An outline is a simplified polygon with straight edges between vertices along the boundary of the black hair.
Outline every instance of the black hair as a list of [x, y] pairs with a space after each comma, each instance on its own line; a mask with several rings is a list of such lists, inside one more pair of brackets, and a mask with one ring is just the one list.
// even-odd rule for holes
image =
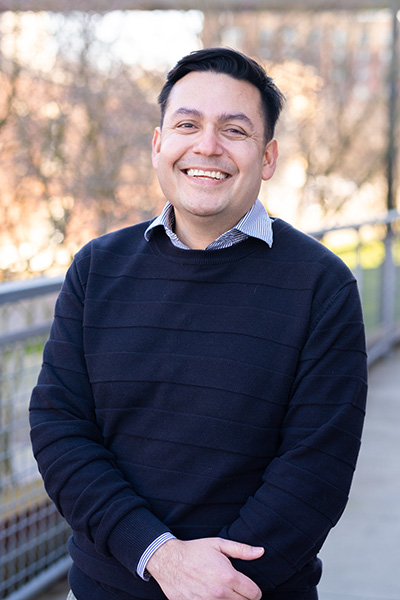
[[264, 118], [265, 137], [267, 141], [273, 138], [276, 124], [284, 103], [284, 97], [271, 78], [266, 73], [263, 67], [252, 59], [237, 51], [227, 48], [208, 48], [193, 52], [179, 60], [175, 66], [168, 72], [166, 81], [158, 98], [161, 111], [161, 125], [162, 127], [170, 93], [175, 83], [192, 71], [209, 71], [226, 74], [238, 80], [245, 80], [252, 84], [260, 91]]

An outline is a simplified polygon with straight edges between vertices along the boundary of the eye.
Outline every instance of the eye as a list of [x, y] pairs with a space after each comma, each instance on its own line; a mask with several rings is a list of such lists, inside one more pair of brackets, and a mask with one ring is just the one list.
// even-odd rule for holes
[[236, 138], [242, 138], [246, 137], [246, 132], [239, 128], [235, 127], [226, 127], [224, 131], [226, 135]]
[[182, 130], [184, 130], [191, 131], [195, 129], [195, 125], [193, 123], [189, 122], [185, 122], [177, 124], [176, 128]]

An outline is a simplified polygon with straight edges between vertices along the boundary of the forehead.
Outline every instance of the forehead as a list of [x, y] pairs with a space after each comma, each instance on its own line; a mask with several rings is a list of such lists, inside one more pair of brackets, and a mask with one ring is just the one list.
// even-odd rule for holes
[[261, 94], [254, 85], [244, 80], [238, 80], [226, 74], [205, 71], [207, 72], [190, 72], [178, 81], [171, 90], [166, 109], [166, 117], [171, 116], [182, 108], [193, 109], [204, 115], [209, 115], [225, 113], [245, 113], [252, 119], [262, 118]]

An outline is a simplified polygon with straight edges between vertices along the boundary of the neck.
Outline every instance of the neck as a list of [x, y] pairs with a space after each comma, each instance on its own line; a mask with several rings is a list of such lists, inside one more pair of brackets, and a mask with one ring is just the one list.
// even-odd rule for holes
[[175, 228], [175, 232], [179, 239], [184, 244], [189, 248], [195, 250], [204, 250], [209, 244], [213, 242], [215, 238], [205, 238], [205, 236], [199, 235], [195, 232], [186, 234], [177, 228]]
[[174, 230], [179, 239], [187, 246], [191, 249], [196, 250], [203, 250], [223, 234], [233, 228], [239, 222], [243, 215], [231, 222], [227, 222], [224, 218], [217, 219], [215, 215], [211, 217], [199, 216], [192, 216], [192, 218], [183, 218], [175, 209], [175, 223]]
[[212, 227], [208, 220], [203, 218], [202, 222], [194, 224], [192, 223], [186, 223], [182, 224], [180, 219], [176, 219], [175, 226], [175, 233], [182, 242], [191, 249], [196, 250], [203, 250], [206, 248], [221, 235], [230, 228], [225, 229], [224, 227], [218, 228]]

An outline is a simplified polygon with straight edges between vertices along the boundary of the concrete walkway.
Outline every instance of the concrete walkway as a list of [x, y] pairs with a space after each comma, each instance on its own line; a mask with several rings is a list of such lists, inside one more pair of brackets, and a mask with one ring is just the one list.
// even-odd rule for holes
[[58, 582], [53, 586], [46, 591], [37, 596], [37, 600], [66, 600], [69, 590], [69, 586], [66, 578], [64, 578]]
[[324, 575], [319, 587], [321, 600], [400, 600], [400, 348], [396, 348], [388, 357], [372, 366], [370, 371], [367, 415], [362, 446], [348, 505], [342, 518], [329, 536], [321, 553], [324, 564]]
[[[330, 534], [321, 554], [324, 565], [324, 573], [319, 589], [320, 600], [400, 600], [400, 346], [386, 358], [373, 366], [370, 371], [368, 408], [361, 452], [347, 508], [340, 522]], [[40, 595], [39, 600], [65, 600], [68, 587], [66, 581], [61, 581], [49, 591]]]

